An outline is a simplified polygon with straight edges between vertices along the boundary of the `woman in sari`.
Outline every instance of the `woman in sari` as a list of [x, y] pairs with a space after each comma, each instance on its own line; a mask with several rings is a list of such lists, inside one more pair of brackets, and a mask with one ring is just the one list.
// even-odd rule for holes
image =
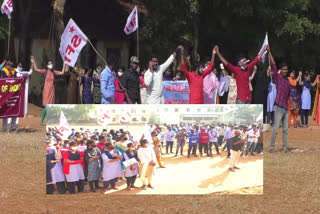
[[313, 121], [314, 119], [319, 126], [320, 124], [320, 76], [317, 76], [317, 81], [316, 79], [317, 86], [315, 100], [313, 110], [313, 115], [312, 113]]
[[296, 122], [299, 112], [299, 96], [297, 90], [297, 84], [300, 80], [302, 75], [302, 72], [299, 72], [299, 75], [296, 79], [295, 76], [296, 76], [294, 71], [293, 70], [290, 74], [290, 75], [288, 78], [290, 86], [290, 92], [288, 104], [289, 115], [288, 126], [289, 127], [293, 125], [295, 129], [296, 127], [297, 129], [297, 122]]

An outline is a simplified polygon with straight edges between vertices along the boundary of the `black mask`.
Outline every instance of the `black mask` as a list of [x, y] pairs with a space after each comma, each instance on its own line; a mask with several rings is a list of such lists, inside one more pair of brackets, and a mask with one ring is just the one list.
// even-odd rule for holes
[[96, 145], [91, 146], [94, 148], [96, 148]]
[[122, 138], [125, 140], [128, 140], [128, 138], [126, 137]]

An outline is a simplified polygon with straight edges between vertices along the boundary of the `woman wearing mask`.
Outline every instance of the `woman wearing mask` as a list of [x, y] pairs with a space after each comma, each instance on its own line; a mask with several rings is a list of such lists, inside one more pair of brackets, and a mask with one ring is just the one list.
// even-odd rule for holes
[[[114, 73], [115, 79], [115, 90], [116, 88], [115, 95], [115, 99], [117, 104], [123, 104], [125, 99], [125, 95], [126, 89], [124, 88], [122, 88], [120, 78], [123, 74], [123, 72], [118, 71], [118, 74]], [[121, 70], [120, 68], [119, 70]]]
[[69, 145], [69, 151], [63, 153], [64, 164], [64, 168], [63, 171], [66, 177], [68, 190], [70, 194], [75, 194], [75, 185], [77, 184], [78, 188], [78, 192], [83, 192], [84, 186], [84, 179], [85, 179], [83, 167], [84, 167], [83, 157], [81, 157], [80, 153], [78, 150], [78, 145], [74, 142], [70, 142]]
[[93, 103], [92, 90], [91, 92], [92, 84], [95, 80], [96, 81], [98, 80], [95, 78], [90, 77], [92, 71], [88, 69], [85, 69], [84, 74], [83, 76], [83, 70], [80, 74], [81, 78], [81, 83], [79, 83], [83, 86], [82, 93], [82, 103], [85, 104], [91, 104]]
[[303, 87], [303, 91], [301, 95], [301, 118], [302, 126], [306, 128], [308, 127], [308, 122], [309, 112], [311, 108], [311, 95], [310, 91], [312, 87], [315, 87], [317, 83], [317, 79], [319, 78], [319, 75], [318, 75], [313, 83], [311, 83], [311, 75], [307, 73], [305, 76], [305, 80], [304, 81], [300, 80], [303, 78], [300, 78], [299, 83], [299, 85]]
[[114, 145], [111, 143], [106, 143], [105, 146], [106, 149], [101, 156], [103, 161], [103, 168], [102, 172], [103, 182], [103, 193], [106, 193], [108, 189], [109, 185], [111, 185], [111, 189], [118, 190], [116, 187], [116, 184], [118, 180], [118, 178], [123, 176], [122, 170], [121, 167], [121, 162], [122, 158], [121, 153], [117, 150], [116, 150]]
[[267, 72], [267, 77], [270, 77], [270, 82], [268, 86], [267, 106], [267, 123], [273, 125], [274, 123], [274, 107], [277, 93], [276, 88], [276, 86], [273, 81], [272, 78], [271, 66], [269, 66]]
[[127, 145], [128, 149], [124, 152], [123, 156], [125, 161], [129, 160], [134, 158], [137, 162], [137, 163], [131, 165], [125, 168], [125, 173], [127, 185], [127, 190], [130, 191], [132, 187], [133, 188], [136, 188], [136, 186], [134, 186], [135, 181], [138, 174], [139, 166], [138, 161], [139, 161], [138, 157], [137, 152], [133, 143], [128, 143]]
[[96, 71], [94, 71], [93, 75], [96, 80], [95, 82], [94, 80], [93, 87], [93, 103], [96, 104], [101, 104], [101, 99], [102, 95], [101, 92], [101, 88], [100, 75], [102, 71], [102, 66], [99, 64], [97, 67]]
[[302, 74], [302, 72], [299, 72], [297, 79], [294, 71], [293, 70], [290, 74], [290, 75], [288, 78], [290, 85], [290, 92], [288, 104], [289, 115], [288, 126], [289, 127], [293, 125], [295, 129], [296, 127], [297, 129], [297, 122], [296, 124], [297, 117], [299, 113], [299, 96], [297, 90], [297, 83], [301, 80]]
[[[96, 192], [96, 189], [99, 189], [99, 183], [98, 183], [101, 176], [101, 164], [100, 160], [101, 152], [96, 146], [94, 141], [92, 140], [88, 140], [87, 143], [87, 149], [85, 152], [85, 161], [87, 162], [88, 166], [87, 165], [88, 173], [88, 179], [91, 193], [92, 192]], [[95, 188], [94, 186], [95, 183]]]
[[79, 69], [76, 64], [76, 66], [72, 69], [70, 70], [65, 73], [67, 78], [67, 104], [80, 104], [80, 91], [79, 84], [80, 78], [79, 73]]
[[54, 70], [53, 62], [50, 60], [49, 60], [47, 65], [47, 69], [38, 69], [36, 62], [33, 56], [31, 56], [32, 70], [44, 74], [44, 82], [42, 88], [42, 99], [43, 106], [46, 106], [48, 104], [54, 104], [55, 102], [55, 89], [54, 82], [55, 76], [63, 75], [65, 70], [67, 67], [66, 63], [65, 65], [64, 63], [62, 71], [60, 71]]

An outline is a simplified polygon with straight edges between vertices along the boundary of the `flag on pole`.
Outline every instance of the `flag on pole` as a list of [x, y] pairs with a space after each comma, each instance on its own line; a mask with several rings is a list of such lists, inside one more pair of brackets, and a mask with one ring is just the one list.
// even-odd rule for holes
[[[268, 39], [268, 33], [266, 33], [265, 39], [261, 48], [258, 54], [259, 55], [260, 55], [265, 47], [265, 46], [269, 44]], [[261, 59], [261, 60], [264, 64], [266, 56], [267, 55], [267, 51], [265, 51], [262, 56]]]
[[149, 143], [152, 143], [152, 141], [153, 143], [152, 138], [149, 127], [147, 123], [145, 123], [144, 132], [144, 138], [142, 139], [147, 139]]
[[61, 41], [59, 51], [64, 63], [72, 67], [76, 64], [77, 59], [82, 49], [86, 44], [88, 40], [86, 36], [76, 24], [72, 19], [70, 19], [61, 38]]
[[261, 112], [258, 116], [256, 120], [256, 122], [264, 120], [263, 119], [263, 112]]
[[66, 139], [70, 136], [72, 132], [70, 127], [65, 116], [64, 115], [63, 111], [61, 111], [60, 120], [59, 134], [62, 139]]
[[10, 20], [11, 18], [11, 14], [13, 11], [13, 7], [12, 0], [4, 0], [3, 5], [2, 3], [1, 10], [2, 14], [6, 14]]
[[108, 109], [101, 109], [100, 113], [98, 114], [100, 114], [97, 119], [98, 124], [103, 126], [107, 126], [111, 121], [112, 123], [113, 118], [110, 110]]
[[125, 110], [121, 116], [120, 119], [121, 122], [126, 123], [130, 121], [131, 121], [132, 117], [133, 119], [134, 112], [134, 108], [129, 108]]
[[137, 6], [134, 7], [134, 8], [127, 19], [126, 25], [124, 29], [124, 32], [128, 35], [137, 30], [138, 26], [138, 15]]

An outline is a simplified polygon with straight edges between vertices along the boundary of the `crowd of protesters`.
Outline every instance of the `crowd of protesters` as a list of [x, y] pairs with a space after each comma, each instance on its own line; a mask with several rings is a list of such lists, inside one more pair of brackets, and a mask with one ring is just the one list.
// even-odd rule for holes
[[[119, 130], [111, 130], [103, 129], [100, 133], [97, 129], [93, 130], [80, 128], [77, 132], [73, 129], [67, 140], [62, 140], [58, 128], [48, 128], [46, 138], [47, 166], [47, 194], [53, 194], [56, 188], [57, 193], [63, 194], [67, 191], [71, 194], [75, 193], [75, 186], [79, 192], [83, 192], [85, 183], [89, 183], [90, 191], [95, 193], [97, 189], [102, 189], [102, 193], [107, 193], [109, 189], [118, 190], [117, 184], [119, 179], [126, 180], [128, 191], [136, 187], [135, 182], [138, 176], [141, 180], [142, 184], [141, 188], [145, 190], [149, 188], [153, 189], [152, 178], [156, 165], [160, 168], [167, 168], [162, 161], [162, 156], [173, 154], [172, 158], [179, 156], [189, 158], [192, 156], [197, 157], [205, 156], [210, 157], [222, 155], [222, 151], [227, 150], [226, 158], [230, 158], [229, 171], [234, 171], [240, 169], [237, 165], [240, 156], [245, 157], [249, 155], [253, 156], [262, 154], [263, 150], [263, 134], [261, 125], [258, 127], [254, 124], [229, 125], [221, 124], [195, 124], [165, 125], [161, 127], [157, 125], [151, 125], [148, 131], [150, 135], [149, 139], [143, 134], [137, 138], [131, 135], [129, 131]], [[101, 188], [100, 182], [104, 183]], [[187, 144], [188, 148], [184, 149]]]

